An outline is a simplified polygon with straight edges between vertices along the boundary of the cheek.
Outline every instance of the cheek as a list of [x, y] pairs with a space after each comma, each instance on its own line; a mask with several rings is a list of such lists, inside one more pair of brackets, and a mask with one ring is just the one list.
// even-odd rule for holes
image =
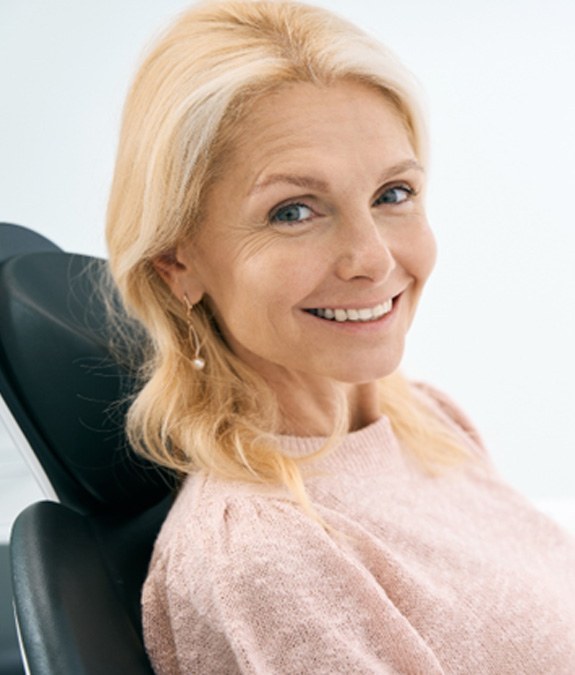
[[404, 260], [405, 266], [418, 283], [423, 284], [427, 279], [433, 270], [437, 256], [437, 250], [436, 241], [432, 231], [427, 224], [419, 229], [416, 235], [411, 237], [405, 243], [404, 251], [405, 255]]
[[404, 259], [404, 266], [406, 270], [414, 279], [414, 283], [411, 294], [411, 301], [408, 310], [408, 326], [410, 326], [414, 318], [424, 286], [435, 266], [437, 251], [435, 238], [429, 227], [424, 228], [416, 239], [411, 239], [410, 245], [406, 249], [406, 256]]
[[431, 229], [427, 226], [425, 236], [425, 240], [423, 244], [422, 261], [422, 267], [424, 270], [426, 280], [434, 269], [437, 257], [437, 246], [435, 237]]
[[257, 340], [257, 334], [266, 332], [291, 310], [298, 300], [298, 293], [302, 277], [294, 272], [298, 267], [295, 261], [283, 259], [271, 255], [254, 257], [249, 260], [242, 260], [240, 265], [236, 263], [219, 266], [223, 272], [213, 279], [207, 290], [210, 305], [224, 334], [230, 334], [243, 341], [246, 332]]
[[310, 292], [314, 290], [319, 282], [325, 275], [325, 261], [318, 254], [318, 249], [308, 241], [287, 240], [275, 242], [259, 255], [244, 260], [236, 268], [233, 280], [236, 288], [250, 294], [251, 298], [258, 299], [268, 313], [276, 314], [276, 310], [283, 311], [302, 302]]

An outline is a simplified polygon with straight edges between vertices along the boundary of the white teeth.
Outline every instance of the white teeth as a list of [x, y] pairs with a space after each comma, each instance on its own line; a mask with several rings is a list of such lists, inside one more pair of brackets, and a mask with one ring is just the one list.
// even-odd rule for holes
[[393, 302], [391, 299], [372, 308], [350, 309], [339, 309], [324, 308], [313, 310], [313, 313], [322, 318], [330, 320], [334, 320], [340, 322], [353, 321], [351, 322], [371, 321], [379, 319], [384, 315], [390, 312], [393, 306]]
[[335, 312], [335, 320], [341, 322], [343, 322], [347, 320], [347, 314], [346, 310], [340, 309], [336, 309]]

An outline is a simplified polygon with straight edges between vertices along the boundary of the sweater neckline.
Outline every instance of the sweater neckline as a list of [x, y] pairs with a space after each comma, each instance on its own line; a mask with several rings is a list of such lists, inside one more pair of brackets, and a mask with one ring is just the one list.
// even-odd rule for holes
[[329, 437], [314, 436], [308, 437], [289, 435], [276, 436], [280, 451], [284, 454], [295, 459], [303, 459], [309, 456], [311, 461], [310, 465], [318, 468], [351, 471], [358, 470], [362, 472], [366, 470], [381, 469], [382, 463], [396, 462], [401, 453], [400, 447], [388, 417], [383, 415], [374, 422], [358, 430], [349, 433], [333, 441], [333, 446], [325, 453], [320, 454], [317, 458], [312, 458], [313, 454], [321, 450], [329, 441]]

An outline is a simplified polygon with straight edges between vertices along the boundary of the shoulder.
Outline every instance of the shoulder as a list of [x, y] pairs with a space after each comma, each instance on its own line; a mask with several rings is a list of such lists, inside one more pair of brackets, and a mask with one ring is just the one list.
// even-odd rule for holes
[[[255, 582], [259, 597], [292, 596], [308, 593], [310, 588], [319, 588], [328, 578], [339, 579], [351, 574], [355, 584], [364, 573], [359, 570], [353, 548], [346, 535], [360, 535], [346, 516], [316, 503], [318, 514], [323, 523], [309, 515], [284, 489], [245, 483], [236, 484], [215, 478], [198, 476], [187, 480], [158, 537], [147, 578], [144, 601], [169, 604], [171, 613], [176, 605], [196, 612], [209, 622], [219, 623], [222, 617], [224, 597], [229, 606], [230, 598], [244, 596], [244, 604], [249, 605], [245, 597], [253, 595]], [[330, 528], [344, 535], [338, 537]]]
[[[337, 548], [320, 525], [308, 516], [291, 500], [275, 493], [258, 490], [258, 486], [228, 484], [224, 481], [198, 476], [187, 480], [158, 537], [142, 596], [142, 610], [146, 645], [154, 663], [163, 672], [182, 671], [182, 664], [172, 665], [172, 659], [184, 659], [187, 664], [184, 672], [229, 672], [237, 654], [237, 645], [242, 643], [255, 631], [267, 632], [266, 625], [285, 623], [285, 609], [291, 607], [293, 616], [300, 616], [309, 601], [310, 589], [316, 589], [325, 579], [326, 568], [339, 568]], [[266, 644], [271, 640], [262, 634], [256, 642]], [[330, 592], [321, 595], [329, 598]]]
[[257, 485], [230, 482], [199, 474], [187, 479], [163, 526], [156, 543], [149, 573], [149, 580], [156, 576], [162, 579], [162, 585], [178, 584], [177, 593], [193, 591], [194, 596], [203, 589], [213, 588], [233, 576], [251, 574], [258, 568], [263, 569], [273, 561], [276, 570], [278, 561], [290, 559], [293, 564], [296, 555], [301, 556], [307, 542], [316, 542], [323, 532], [321, 526], [304, 513], [285, 489]]
[[375, 623], [394, 636], [404, 625], [387, 593], [354, 551], [347, 537], [332, 536], [293, 501], [278, 492], [262, 490], [254, 484], [237, 485], [214, 479], [196, 477], [187, 481], [158, 540], [143, 594], [143, 621], [146, 646], [157, 672], [258, 672], [265, 673], [333, 672], [390, 673], [385, 666], [388, 652], [395, 649], [396, 639], [385, 640], [372, 628]]
[[476, 427], [468, 416], [459, 405], [454, 402], [452, 398], [442, 391], [427, 383], [420, 382], [416, 381], [411, 383], [412, 390], [417, 399], [429, 407], [458, 434], [463, 436], [466, 441], [471, 441], [474, 446], [479, 450], [482, 455], [486, 455], [487, 451], [481, 436]]

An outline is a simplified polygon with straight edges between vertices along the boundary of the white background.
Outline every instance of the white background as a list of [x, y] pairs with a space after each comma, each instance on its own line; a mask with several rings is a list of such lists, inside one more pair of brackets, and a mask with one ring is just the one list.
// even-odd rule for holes
[[[575, 185], [575, 4], [570, 0], [400, 0], [343, 0], [321, 3], [356, 21], [390, 45], [417, 75], [427, 91], [432, 133], [432, 166], [428, 210], [439, 241], [440, 257], [410, 338], [404, 368], [410, 376], [429, 381], [450, 393], [466, 410], [479, 427], [503, 475], [534, 500], [564, 500], [564, 508], [575, 501], [575, 220], [573, 210]], [[0, 219], [35, 228], [68, 250], [105, 256], [102, 231], [123, 98], [143, 47], [162, 25], [189, 3], [173, 0], [0, 0]]]

